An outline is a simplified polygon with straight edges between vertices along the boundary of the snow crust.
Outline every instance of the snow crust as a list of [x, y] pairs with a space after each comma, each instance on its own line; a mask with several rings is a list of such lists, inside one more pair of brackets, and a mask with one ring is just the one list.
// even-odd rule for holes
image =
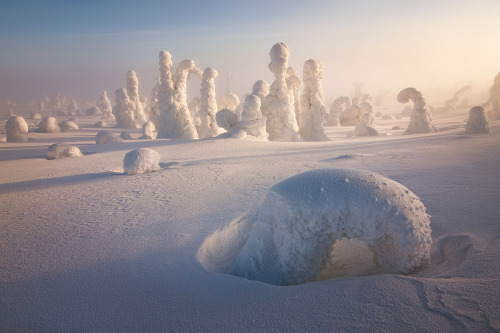
[[140, 148], [127, 152], [123, 160], [123, 164], [124, 172], [130, 175], [148, 173], [156, 171], [160, 169], [159, 163], [160, 159], [160, 155], [154, 150], [149, 148]]
[[380, 175], [367, 171], [339, 169], [319, 169], [297, 175], [281, 182], [271, 188], [257, 215], [246, 242], [229, 270], [230, 274], [277, 285], [297, 284], [318, 280], [331, 263], [337, 242], [346, 239], [356, 239], [364, 242], [374, 254], [375, 262], [384, 272], [408, 274], [430, 259], [431, 237], [430, 218], [424, 206], [417, 196], [401, 184]]

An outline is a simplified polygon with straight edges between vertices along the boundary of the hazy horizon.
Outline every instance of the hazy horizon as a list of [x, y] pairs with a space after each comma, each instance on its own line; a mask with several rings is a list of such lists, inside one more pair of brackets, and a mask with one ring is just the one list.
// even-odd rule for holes
[[[323, 61], [325, 70], [323, 85], [327, 99], [353, 93], [354, 83], [362, 83], [365, 91], [375, 95], [384, 89], [393, 93], [408, 86], [414, 86], [426, 95], [451, 94], [466, 85], [474, 86], [469, 93], [484, 96], [500, 69], [500, 45], [497, 41], [500, 22], [495, 16], [500, 10], [500, 1], [442, 1], [438, 2], [406, 1], [382, 1], [375, 4], [368, 1], [314, 1], [305, 3], [298, 1], [249, 2], [207, 1], [176, 2], [172, 1], [115, 1], [78, 3], [57, 1], [19, 1], [0, 4], [0, 101], [10, 100], [20, 102], [54, 95], [58, 92], [83, 100], [97, 100], [104, 89], [113, 100], [116, 89], [126, 86], [126, 71], [134, 69], [140, 81], [139, 92], [149, 97], [158, 75], [158, 53], [165, 49], [172, 54], [174, 65], [185, 59], [193, 59], [199, 68], [214, 67], [219, 73], [216, 83], [218, 96], [227, 90], [227, 77], [231, 76], [231, 90], [239, 96], [249, 92], [254, 82], [261, 79], [271, 83], [274, 77], [267, 67], [270, 47], [280, 40], [290, 47], [289, 65], [301, 72], [304, 62], [310, 58]], [[198, 79], [193, 79], [194, 90], [200, 85]]]

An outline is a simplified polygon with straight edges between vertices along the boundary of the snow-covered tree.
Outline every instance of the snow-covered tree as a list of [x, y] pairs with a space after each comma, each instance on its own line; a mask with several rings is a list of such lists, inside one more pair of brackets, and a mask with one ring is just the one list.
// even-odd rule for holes
[[407, 129], [406, 128], [405, 134], [430, 133], [437, 132], [437, 128], [432, 124], [432, 116], [431, 111], [428, 106], [423, 96], [419, 91], [414, 88], [406, 88], [399, 92], [397, 98], [398, 102], [402, 103], [406, 103], [411, 100], [414, 104], [410, 116], [410, 122]]
[[355, 136], [375, 136], [379, 134], [377, 130], [372, 126], [374, 122], [374, 117], [373, 113], [364, 113], [356, 125], [353, 134]]
[[295, 115], [293, 91], [287, 84], [286, 79], [286, 73], [288, 66], [289, 47], [284, 43], [280, 42], [272, 46], [269, 54], [271, 61], [268, 67], [275, 77], [275, 81], [271, 85], [269, 94], [265, 97], [263, 108], [267, 118], [267, 122], [266, 126], [269, 134], [269, 140], [276, 141], [298, 141], [298, 127]]
[[444, 110], [447, 111], [455, 111], [457, 108], [459, 104], [460, 95], [471, 88], [471, 86], [467, 85], [458, 90], [450, 100], [445, 101], [445, 106]]
[[490, 96], [488, 101], [491, 105], [491, 110], [488, 114], [489, 119], [494, 120], [500, 120], [500, 72], [494, 77], [494, 82], [490, 90]]
[[200, 105], [199, 109], [200, 125], [198, 129], [199, 138], [214, 137], [221, 133], [217, 125], [216, 120], [217, 107], [215, 87], [215, 79], [218, 75], [217, 71], [212, 68], [206, 68], [203, 73], [200, 91]]
[[469, 134], [491, 134], [491, 129], [489, 124], [489, 120], [485, 108], [481, 106], [476, 106], [471, 108], [469, 112], [469, 117], [468, 121], [466, 125], [466, 132]]
[[296, 69], [292, 67], [288, 67], [287, 72], [287, 76], [286, 80], [288, 87], [290, 87], [293, 93], [294, 101], [294, 109], [296, 121], [300, 128], [301, 100], [300, 102], [299, 92], [302, 82], [299, 73]]
[[240, 100], [236, 94], [232, 93], [227, 93], [223, 95], [217, 100], [217, 103], [218, 111], [224, 109], [229, 109], [233, 111], [235, 111], [239, 105], [240, 104]]
[[116, 105], [112, 108], [112, 112], [117, 122], [116, 127], [121, 128], [133, 129], [137, 128], [137, 125], [135, 115], [135, 103], [130, 100], [126, 90], [127, 89], [121, 88], [115, 91], [115, 95]]
[[311, 59], [304, 63], [303, 72], [303, 79], [304, 87], [301, 99], [301, 108], [299, 133], [302, 140], [307, 141], [324, 141], [328, 139], [323, 126], [323, 115], [326, 113], [324, 100], [323, 89], [321, 83], [324, 71], [322, 62]]
[[101, 95], [100, 99], [97, 104], [98, 107], [102, 113], [102, 119], [107, 119], [111, 120], [115, 119], [115, 118], [112, 112], [112, 108], [111, 103], [107, 95], [106, 91], [103, 91]]
[[127, 93], [130, 100], [135, 106], [134, 111], [134, 115], [136, 122], [136, 128], [140, 128], [147, 120], [146, 113], [145, 115], [143, 103], [141, 101], [141, 97], [139, 94], [139, 82], [136, 73], [132, 70], [127, 71]]
[[328, 114], [326, 117], [326, 125], [329, 126], [340, 126], [341, 124], [340, 120], [343, 114], [345, 109], [349, 108], [352, 104], [351, 98], [348, 96], [342, 96], [333, 101]]
[[142, 139], [153, 139], [155, 138], [155, 134], [154, 133], [156, 129], [156, 128], [153, 122], [152, 121], [148, 121], [144, 123], [142, 130], [142, 137], [139, 138]]
[[150, 102], [149, 106], [149, 110], [148, 119], [154, 123], [156, 128], [158, 126], [159, 122], [160, 114], [158, 104], [158, 94], [160, 87], [160, 77], [156, 77], [156, 83], [151, 92]]
[[8, 118], [5, 126], [6, 134], [6, 138], [7, 142], [16, 142], [23, 143], [28, 142], [28, 138], [27, 134], [29, 129], [28, 125], [23, 117], [19, 116], [12, 116]]
[[71, 99], [71, 100], [67, 107], [67, 114], [73, 116], [77, 115], [79, 109], [77, 103], [75, 99]]

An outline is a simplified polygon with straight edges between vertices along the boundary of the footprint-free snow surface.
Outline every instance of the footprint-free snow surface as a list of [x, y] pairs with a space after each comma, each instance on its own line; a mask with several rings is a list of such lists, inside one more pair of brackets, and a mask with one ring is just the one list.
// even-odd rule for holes
[[[468, 109], [453, 112], [432, 114], [439, 133], [404, 135], [409, 117], [376, 118], [377, 137], [352, 137], [354, 127], [325, 127], [329, 142], [276, 142], [219, 138], [192, 140], [130, 140], [108, 144], [95, 144], [98, 117], [80, 116], [76, 132], [39, 133], [30, 121], [29, 143], [0, 142], [0, 332], [114, 331], [119, 332], [220, 331], [300, 331], [483, 332], [500, 330], [500, 122], [490, 122], [492, 134], [465, 134]], [[124, 175], [124, 155], [139, 148], [151, 148], [160, 155], [159, 170], [151, 173]], [[48, 147], [56, 142], [78, 147], [84, 156], [53, 159], [44, 158]], [[285, 280], [264, 277], [255, 269], [261, 262], [284, 274]], [[257, 245], [282, 244], [270, 252]], [[127, 130], [133, 138], [139, 138], [142, 130]], [[119, 136], [123, 129], [106, 128]], [[307, 244], [325, 244], [317, 257], [318, 247]], [[361, 189], [347, 193], [349, 186]], [[274, 228], [273, 234], [259, 229]], [[400, 113], [400, 104], [391, 114]]]

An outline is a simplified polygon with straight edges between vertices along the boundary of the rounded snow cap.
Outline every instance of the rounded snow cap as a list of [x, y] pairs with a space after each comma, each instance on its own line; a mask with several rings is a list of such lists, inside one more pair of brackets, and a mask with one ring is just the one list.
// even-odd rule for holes
[[207, 68], [206, 68], [203, 73], [203, 79], [206, 80], [212, 79], [217, 77], [218, 75], [218, 71], [213, 68], [209, 68], [211, 67]]
[[305, 62], [303, 67], [304, 75], [311, 78], [315, 77], [321, 79], [322, 79], [324, 70], [324, 67], [322, 62], [318, 60], [310, 59]]
[[123, 161], [123, 166], [125, 174], [139, 174], [153, 172], [159, 170], [160, 168], [159, 164], [160, 156], [155, 150], [148, 148], [140, 148], [131, 151], [126, 154]]

